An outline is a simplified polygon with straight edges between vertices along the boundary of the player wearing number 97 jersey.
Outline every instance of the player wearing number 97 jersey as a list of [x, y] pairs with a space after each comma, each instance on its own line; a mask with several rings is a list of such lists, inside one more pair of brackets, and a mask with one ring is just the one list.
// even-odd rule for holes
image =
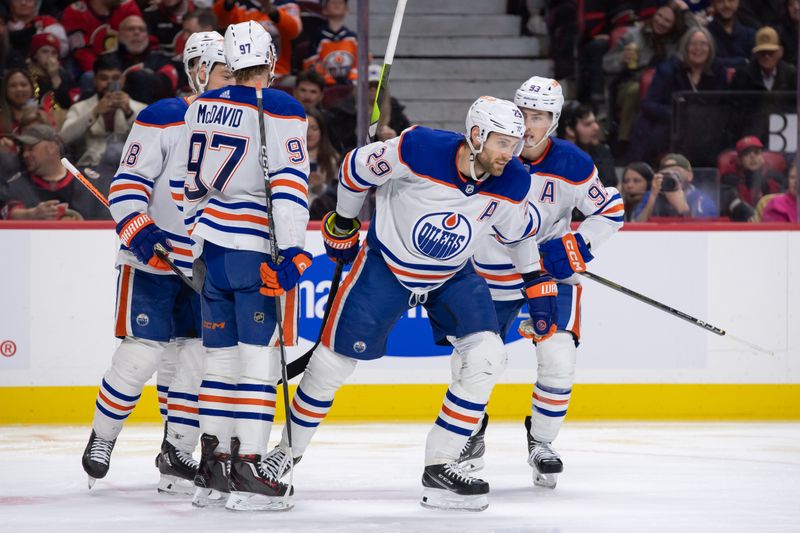
[[[297, 338], [297, 281], [311, 258], [303, 249], [309, 216], [307, 190], [309, 163], [306, 151], [306, 116], [300, 103], [284, 92], [271, 89], [263, 90], [264, 140], [272, 200], [272, 222], [282, 262], [270, 263], [270, 240], [261, 145], [257, 90], [270, 84], [276, 59], [270, 36], [262, 26], [252, 21], [229, 26], [225, 35], [225, 57], [237, 84], [201, 94], [190, 106], [185, 115], [186, 134], [179, 150], [186, 154], [185, 164], [178, 175], [186, 175], [183, 190], [183, 213], [195, 256], [204, 259], [207, 270], [201, 298], [203, 321], [203, 344], [207, 349], [205, 372], [200, 388], [199, 403], [202, 455], [196, 481], [195, 505], [203, 506], [231, 488], [226, 507], [236, 510], [264, 510], [285, 509], [287, 486], [265, 474], [261, 461], [266, 449], [275, 410], [276, 385], [280, 375], [276, 298], [281, 299], [285, 345], [293, 347]], [[230, 457], [229, 481], [226, 464]]]

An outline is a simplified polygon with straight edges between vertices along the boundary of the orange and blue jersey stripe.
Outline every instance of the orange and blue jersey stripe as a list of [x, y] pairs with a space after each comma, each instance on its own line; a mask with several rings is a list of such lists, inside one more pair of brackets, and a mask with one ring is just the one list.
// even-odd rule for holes
[[96, 401], [96, 408], [105, 416], [117, 421], [124, 421], [130, 414], [135, 407], [142, 393], [134, 395], [125, 394], [113, 387], [103, 377]]
[[195, 394], [180, 392], [170, 389], [167, 396], [167, 421], [171, 424], [181, 424], [195, 428], [199, 428], [198, 396]]
[[568, 405], [571, 394], [571, 388], [559, 388], [544, 385], [537, 381], [532, 394], [532, 411], [537, 412], [548, 417], [555, 418], [563, 417], [567, 414]]
[[311, 428], [316, 427], [320, 424], [327, 414], [332, 406], [334, 400], [323, 400], [317, 399], [308, 394], [298, 387], [292, 401], [290, 411], [290, 416], [292, 422], [303, 427]]
[[448, 389], [435, 424], [444, 429], [462, 436], [469, 437], [480, 422], [486, 407], [486, 403], [478, 403], [469, 401], [460, 397], [453, 393], [452, 389]]
[[153, 186], [153, 181], [137, 175], [122, 172], [116, 175], [112, 180], [109, 192], [109, 204], [112, 206], [119, 203], [128, 201], [136, 203], [141, 202], [141, 206], [134, 205], [130, 212], [136, 211], [145, 212], [149, 203], [151, 197]]
[[236, 387], [236, 397], [235, 402], [237, 406], [235, 418], [242, 419], [265, 421], [273, 422], [276, 403], [276, 387], [262, 383], [251, 383], [239, 382]]
[[201, 384], [198, 399], [198, 403], [199, 407], [198, 412], [200, 417], [208, 416], [234, 419], [236, 416], [236, 395], [237, 385], [232, 383], [204, 379]]

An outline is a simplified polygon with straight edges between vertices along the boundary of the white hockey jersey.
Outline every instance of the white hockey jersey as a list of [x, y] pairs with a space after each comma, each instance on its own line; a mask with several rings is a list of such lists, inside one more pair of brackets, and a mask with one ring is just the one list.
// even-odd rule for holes
[[[199, 256], [205, 239], [222, 247], [270, 253], [264, 176], [260, 161], [260, 142], [256, 90], [245, 86], [229, 86], [204, 93], [193, 102], [186, 113], [186, 135], [181, 150], [188, 155], [184, 164], [186, 178], [182, 193], [184, 221], [191, 239], [195, 256]], [[308, 218], [308, 183], [309, 163], [306, 148], [307, 123], [304, 109], [298, 101], [282, 91], [265, 89], [263, 102], [269, 174], [278, 248], [304, 247]]]
[[487, 235], [495, 234], [507, 247], [518, 272], [525, 273], [539, 269], [538, 251], [533, 238], [533, 219], [526, 202], [531, 180], [519, 160], [513, 159], [506, 167], [502, 175], [477, 183], [461, 175], [456, 166], [456, 157], [459, 149], [467, 149], [462, 134], [412, 126], [399, 137], [353, 150], [344, 157], [339, 174], [337, 213], [346, 217], [356, 217], [370, 188], [377, 185], [376, 209], [367, 238], [368, 246], [379, 251], [399, 282], [415, 293], [425, 293], [440, 286], [464, 266]]
[[[186, 134], [184, 127], [184, 115], [189, 105], [185, 98], [171, 98], [158, 101], [141, 111], [134, 123], [125, 145], [118, 170], [112, 181], [109, 194], [110, 211], [117, 223], [132, 213], [147, 213], [157, 226], [165, 232], [173, 248], [170, 257], [187, 275], [191, 274], [192, 260], [191, 243], [176, 201], [181, 198], [172, 193], [171, 189], [183, 187], [183, 180], [178, 168], [185, 163], [185, 156], [178, 148]], [[140, 262], [126, 247], [121, 247], [117, 259], [117, 264], [126, 264], [151, 273], [166, 275], [175, 275], [170, 271], [159, 270]]]
[[[552, 137], [545, 153], [536, 161], [523, 161], [524, 166], [528, 169], [532, 185], [527, 199], [535, 221], [535, 238], [538, 243], [559, 239], [569, 232], [573, 209], [578, 208], [586, 217], [577, 230], [591, 247], [593, 253], [624, 224], [624, 208], [622, 199], [616, 188], [602, 186], [591, 158], [572, 143]], [[506, 250], [491, 239], [486, 239], [484, 245], [477, 250], [472, 260], [477, 272], [486, 279], [494, 300], [516, 300], [521, 298], [522, 280], [515, 270]]]

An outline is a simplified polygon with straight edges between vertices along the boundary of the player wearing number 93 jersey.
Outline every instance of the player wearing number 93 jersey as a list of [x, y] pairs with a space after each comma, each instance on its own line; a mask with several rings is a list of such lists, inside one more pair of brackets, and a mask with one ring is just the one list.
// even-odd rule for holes
[[195, 256], [203, 258], [207, 271], [201, 297], [203, 321], [203, 344], [207, 349], [206, 366], [198, 397], [202, 447], [194, 504], [203, 507], [231, 489], [225, 506], [235, 510], [268, 510], [288, 508], [286, 485], [268, 476], [262, 464], [275, 411], [276, 387], [281, 371], [275, 298], [281, 300], [285, 346], [294, 346], [297, 336], [297, 282], [312, 257], [303, 250], [309, 216], [307, 190], [309, 163], [306, 151], [306, 117], [301, 104], [283, 91], [264, 89], [262, 113], [275, 235], [282, 262], [270, 261], [270, 241], [264, 171], [262, 167], [260, 125], [257, 91], [271, 82], [276, 59], [270, 36], [262, 26], [252, 21], [229, 26], [225, 35], [225, 57], [237, 84], [204, 93], [191, 104], [185, 115], [186, 133], [181, 149], [186, 156], [184, 169], [183, 212]]

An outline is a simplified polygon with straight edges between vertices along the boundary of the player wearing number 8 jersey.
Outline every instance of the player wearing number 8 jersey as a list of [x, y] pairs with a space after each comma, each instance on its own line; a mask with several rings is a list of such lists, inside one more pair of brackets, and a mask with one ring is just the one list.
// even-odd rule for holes
[[[599, 248], [620, 229], [624, 219], [623, 202], [616, 188], [603, 186], [591, 159], [574, 144], [549, 136], [556, 130], [563, 103], [561, 87], [555, 80], [533, 76], [516, 91], [515, 101], [525, 116], [526, 136], [521, 158], [529, 173], [532, 185], [527, 199], [536, 219], [535, 239], [539, 244], [545, 269], [558, 280], [558, 314], [555, 334], [547, 339], [540, 338], [526, 325], [519, 331], [534, 338], [538, 362], [537, 379], [532, 392], [531, 416], [526, 418], [529, 458], [535, 484], [553, 489], [563, 467], [560, 457], [551, 447], [565, 418], [573, 384], [581, 319], [581, 287], [577, 273], [583, 272]], [[518, 292], [524, 281], [516, 274], [508, 254], [497, 243], [488, 240], [473, 256], [474, 268], [489, 284], [502, 333], [504, 338], [525, 303]], [[462, 456], [462, 464], [471, 469], [482, 466], [483, 446], [467, 445]], [[574, 234], [570, 231], [573, 209], [581, 211], [586, 217]]]
[[225, 56], [237, 84], [203, 94], [187, 109], [185, 142], [180, 149], [186, 154], [186, 164], [178, 175], [186, 175], [183, 191], [183, 211], [194, 254], [204, 260], [207, 270], [202, 294], [203, 344], [207, 349], [205, 372], [200, 388], [199, 405], [202, 450], [194, 503], [202, 507], [231, 490], [226, 507], [237, 510], [264, 510], [285, 509], [287, 486], [267, 474], [261, 460], [265, 453], [275, 410], [276, 387], [280, 374], [275, 298], [282, 303], [286, 346], [295, 345], [297, 332], [297, 281], [312, 257], [303, 250], [308, 219], [307, 188], [309, 165], [306, 149], [306, 118], [301, 104], [284, 92], [266, 88], [263, 93], [266, 154], [277, 243], [281, 260], [276, 264], [268, 259], [270, 252], [264, 173], [261, 164], [257, 87], [269, 86], [276, 60], [269, 34], [256, 22], [231, 25], [225, 33]]
[[[167, 425], [162, 451], [157, 461], [161, 474], [159, 492], [193, 492], [192, 482], [197, 465], [191, 456], [198, 438], [197, 399], [202, 353], [200, 342], [200, 302], [196, 294], [179, 280], [153, 252], [154, 245], [160, 244], [169, 249], [172, 261], [187, 274], [191, 275], [192, 255], [182, 216], [176, 205], [174, 191], [176, 170], [184, 156], [176, 150], [183, 134], [184, 114], [189, 104], [186, 98], [168, 98], [150, 105], [139, 114], [127, 140], [123, 156], [109, 192], [110, 211], [117, 222], [121, 245], [117, 260], [119, 271], [115, 333], [122, 340], [104, 377], [97, 398], [91, 436], [83, 457], [83, 465], [90, 479], [104, 477], [108, 469], [112, 448], [125, 420], [137, 403], [145, 383], [158, 368], [157, 386], [160, 409]], [[225, 85], [230, 75], [220, 49], [222, 36], [216, 32], [200, 32], [192, 35], [186, 45], [183, 58], [187, 75], [196, 93], [207, 85], [213, 88]], [[206, 53], [215, 46], [219, 52], [216, 57]]]
[[[337, 208], [323, 220], [323, 233], [328, 256], [355, 264], [335, 297], [320, 346], [315, 350], [291, 404], [292, 455], [301, 456], [330, 408], [337, 390], [351, 374], [359, 360], [373, 360], [385, 355], [387, 338], [397, 320], [409, 309], [423, 304], [436, 328], [446, 333], [446, 340], [459, 348], [459, 356], [453, 360], [453, 380], [427, 442], [423, 480], [423, 506], [483, 510], [488, 504], [489, 485], [461, 471], [456, 461], [475, 424], [480, 420], [492, 389], [507, 360], [487, 287], [468, 262], [485, 235], [494, 234], [509, 251], [517, 272], [525, 278], [531, 313], [542, 321], [541, 334], [547, 335], [555, 312], [555, 284], [550, 277], [540, 273], [538, 250], [532, 238], [533, 219], [525, 201], [531, 182], [518, 157], [524, 131], [523, 114], [510, 102], [482, 96], [470, 108], [466, 122], [466, 135], [417, 127], [404, 131], [400, 137], [348, 152], [340, 169]], [[356, 219], [368, 191], [376, 186], [377, 206], [364, 247], [358, 254], [358, 223]], [[290, 452], [286, 430], [279, 447], [269, 453], [274, 459]]]

